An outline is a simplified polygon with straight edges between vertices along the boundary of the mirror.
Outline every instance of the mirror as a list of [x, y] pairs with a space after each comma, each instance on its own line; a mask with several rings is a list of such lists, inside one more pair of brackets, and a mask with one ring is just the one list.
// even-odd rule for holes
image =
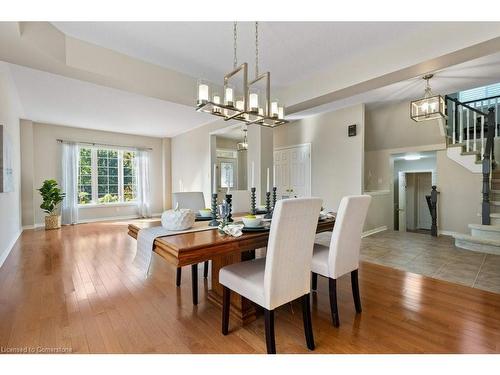
[[217, 169], [217, 181], [216, 179], [217, 192], [224, 192], [229, 188], [232, 190], [248, 190], [247, 155], [248, 151], [247, 130], [246, 125], [230, 127], [222, 130], [215, 135], [215, 154]]

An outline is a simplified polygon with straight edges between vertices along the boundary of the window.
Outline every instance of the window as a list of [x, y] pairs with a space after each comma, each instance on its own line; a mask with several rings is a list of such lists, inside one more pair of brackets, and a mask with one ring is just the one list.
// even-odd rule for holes
[[136, 151], [81, 147], [79, 153], [78, 202], [80, 205], [91, 204], [106, 204], [120, 202], [132, 202], [136, 200], [137, 196], [137, 184]]
[[459, 101], [464, 102], [474, 101], [486, 98], [500, 95], [500, 83], [491, 85], [480, 87], [472, 89], [459, 92]]

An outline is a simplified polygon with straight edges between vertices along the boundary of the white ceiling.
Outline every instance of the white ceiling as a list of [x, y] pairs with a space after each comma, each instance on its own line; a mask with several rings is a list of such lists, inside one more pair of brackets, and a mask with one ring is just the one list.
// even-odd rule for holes
[[[443, 95], [486, 85], [500, 82], [500, 53], [498, 53], [461, 64], [452, 66], [435, 73], [430, 82], [433, 93]], [[419, 77], [403, 81], [344, 99], [336, 101], [287, 116], [290, 119], [297, 119], [354, 105], [364, 103], [370, 108], [372, 108], [389, 102], [410, 101], [423, 96], [425, 85], [425, 81]]]
[[[261, 71], [271, 70], [273, 87], [285, 87], [325, 70], [334, 70], [345, 64], [375, 63], [380, 56], [392, 54], [398, 50], [398, 61], [407, 66], [417, 63], [414, 59], [426, 60], [464, 47], [469, 44], [498, 36], [500, 23], [408, 22], [260, 22], [259, 58]], [[221, 82], [224, 74], [231, 70], [233, 61], [233, 22], [54, 22], [54, 26], [67, 35], [150, 62], [214, 82]], [[238, 60], [249, 62], [252, 77], [254, 69], [254, 23], [241, 21], [238, 25]]]
[[29, 119], [35, 121], [85, 128], [124, 133], [160, 137], [170, 137], [206, 123], [214, 121], [212, 116], [196, 112], [194, 108], [111, 88], [24, 67], [10, 64], [10, 69], [24, 109], [24, 116]]

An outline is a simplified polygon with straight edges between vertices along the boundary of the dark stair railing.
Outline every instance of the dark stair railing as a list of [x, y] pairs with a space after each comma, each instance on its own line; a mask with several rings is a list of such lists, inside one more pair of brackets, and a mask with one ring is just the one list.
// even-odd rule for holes
[[431, 195], [427, 195], [425, 196], [429, 209], [432, 221], [431, 228], [431, 236], [437, 237], [438, 233], [437, 228], [437, 192], [436, 187], [434, 184], [432, 187]]
[[[467, 102], [462, 102], [452, 97], [446, 96], [446, 103], [452, 102], [451, 106], [447, 106], [448, 124], [448, 130], [452, 143], [463, 142], [466, 144], [466, 151], [469, 151], [471, 137], [473, 140], [473, 152], [477, 149], [477, 141], [481, 141], [481, 152], [480, 156], [481, 160], [483, 177], [482, 182], [482, 212], [481, 216], [483, 225], [490, 225], [490, 205], [491, 173], [496, 166], [494, 151], [494, 140], [497, 133], [498, 135], [498, 124], [496, 118], [496, 113], [499, 107], [499, 100], [500, 96], [496, 96]], [[468, 120], [471, 113], [476, 116], [476, 121], [472, 122], [472, 128], [468, 121], [465, 128], [464, 125], [465, 112]], [[478, 109], [488, 108], [488, 112], [486, 113]], [[449, 110], [451, 107], [451, 114]], [[470, 135], [472, 131], [472, 138]]]
[[495, 117], [495, 111], [492, 106], [488, 111], [487, 120], [486, 118], [488, 132], [486, 140], [485, 150], [482, 161], [483, 187], [482, 192], [483, 196], [482, 207], [482, 225], [491, 225], [490, 214], [490, 177], [492, 169], [496, 166], [494, 154], [494, 148], [495, 128], [496, 124]]

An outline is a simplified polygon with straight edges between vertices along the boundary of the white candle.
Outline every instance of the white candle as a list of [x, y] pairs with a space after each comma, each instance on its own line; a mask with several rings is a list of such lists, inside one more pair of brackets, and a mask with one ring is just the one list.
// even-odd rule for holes
[[270, 190], [270, 182], [269, 177], [270, 179], [270, 172], [268, 167], [267, 169], [267, 188], [266, 192], [269, 192]]
[[254, 180], [255, 174], [255, 168], [254, 161], [252, 161], [251, 172], [251, 187], [255, 187], [255, 178]]
[[273, 187], [276, 187], [276, 169], [274, 164], [273, 167]]
[[216, 171], [216, 164], [214, 164], [213, 167], [213, 188], [212, 193], [215, 194], [216, 192], [216, 182], [217, 178]]

